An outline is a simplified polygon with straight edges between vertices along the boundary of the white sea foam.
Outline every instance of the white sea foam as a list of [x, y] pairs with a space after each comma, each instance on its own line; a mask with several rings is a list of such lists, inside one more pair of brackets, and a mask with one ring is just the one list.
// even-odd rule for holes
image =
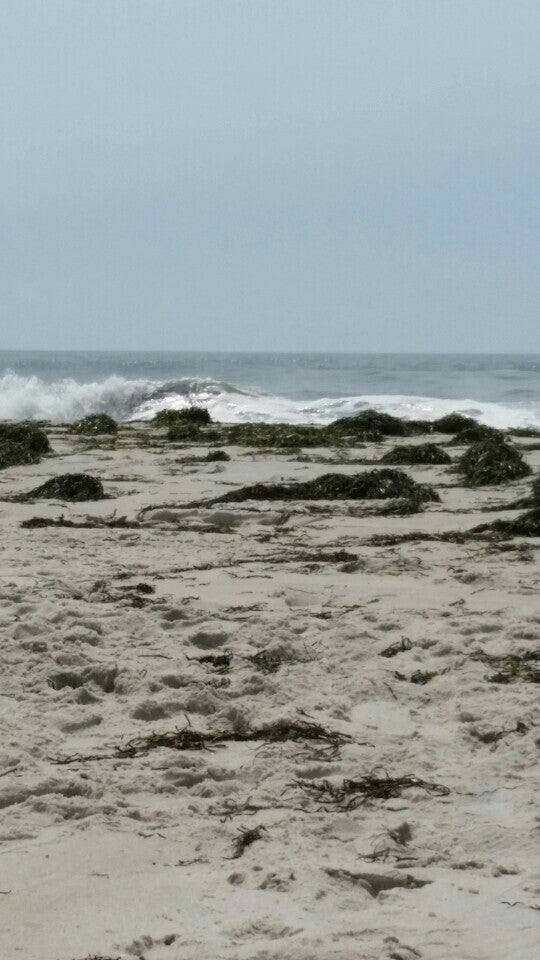
[[399, 395], [362, 395], [301, 401], [265, 393], [255, 388], [241, 388], [223, 381], [193, 377], [166, 382], [140, 379], [132, 380], [113, 375], [101, 381], [81, 383], [71, 378], [49, 382], [35, 376], [25, 377], [7, 372], [0, 380], [0, 419], [38, 419], [60, 422], [72, 421], [92, 412], [107, 412], [121, 420], [150, 420], [158, 410], [166, 408], [179, 409], [193, 403], [205, 405], [216, 420], [223, 422], [247, 422], [252, 421], [326, 424], [340, 416], [350, 415], [370, 407], [402, 417], [432, 420], [452, 411], [459, 411], [493, 427], [540, 427], [540, 404], [507, 404], [467, 399], [442, 399], [430, 397]]

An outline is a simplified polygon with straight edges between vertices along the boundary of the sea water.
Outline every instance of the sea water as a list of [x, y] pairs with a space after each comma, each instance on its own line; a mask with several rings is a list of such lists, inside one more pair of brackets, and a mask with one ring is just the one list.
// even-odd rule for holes
[[385, 354], [132, 352], [62, 352], [0, 351], [0, 419], [38, 419], [59, 422], [71, 421], [89, 413], [105, 411], [121, 420], [151, 419], [158, 410], [195, 403], [207, 406], [214, 419], [225, 422], [257, 421], [325, 424], [340, 416], [352, 414], [371, 407], [403, 417], [433, 419], [455, 409], [494, 427], [540, 427], [540, 355]]

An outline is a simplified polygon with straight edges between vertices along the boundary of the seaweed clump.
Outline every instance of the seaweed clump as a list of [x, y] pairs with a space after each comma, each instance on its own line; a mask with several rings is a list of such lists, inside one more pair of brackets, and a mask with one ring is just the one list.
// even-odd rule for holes
[[117, 422], [109, 415], [105, 413], [87, 415], [71, 427], [71, 432], [77, 434], [87, 436], [94, 436], [102, 434], [116, 434], [118, 430]]
[[206, 426], [213, 422], [209, 412], [205, 407], [195, 405], [191, 405], [181, 409], [165, 409], [157, 412], [153, 421], [156, 426], [170, 427], [172, 424], [187, 423], [196, 424], [200, 426]]
[[488, 439], [503, 439], [502, 433], [497, 429], [481, 424], [476, 425], [460, 431], [456, 434], [450, 442], [453, 445], [462, 445], [474, 443]]
[[320, 427], [313, 425], [285, 424], [244, 423], [223, 426], [223, 437], [221, 441], [232, 445], [268, 448], [296, 449], [306, 447], [344, 446], [345, 440], [340, 431], [334, 430], [332, 425]]
[[451, 413], [443, 416], [432, 422], [432, 428], [434, 432], [449, 434], [455, 434], [467, 429], [475, 427], [479, 425], [475, 419], [456, 412]]
[[248, 847], [263, 838], [263, 832], [266, 828], [263, 826], [258, 826], [254, 828], [241, 830], [237, 837], [235, 839], [233, 853], [231, 859], [236, 859], [240, 858]]
[[11, 424], [7, 423], [0, 423], [0, 444], [9, 442], [20, 445], [36, 456], [34, 463], [38, 460], [40, 454], [51, 452], [51, 446], [46, 432], [33, 423], [20, 422]]
[[439, 501], [439, 496], [430, 486], [418, 484], [411, 477], [399, 470], [381, 469], [350, 475], [333, 473], [325, 474], [313, 480], [293, 483], [258, 484], [242, 487], [206, 503], [211, 505], [219, 503], [236, 502], [247, 500], [337, 500], [382, 499], [405, 497], [420, 501]]
[[451, 463], [451, 457], [441, 448], [433, 443], [424, 443], [426, 444], [408, 445], [399, 445], [386, 452], [381, 459], [381, 463], [397, 465], [414, 465], [429, 464], [438, 465]]
[[375, 439], [381, 436], [404, 436], [409, 434], [409, 428], [406, 422], [389, 414], [372, 409], [368, 409], [352, 416], [343, 417], [333, 421], [330, 426], [332, 430], [346, 433], [350, 433], [363, 439]]
[[87, 474], [65, 474], [51, 479], [25, 494], [20, 495], [14, 499], [22, 502], [34, 499], [59, 499], [73, 502], [94, 501], [105, 499], [105, 494], [100, 480]]
[[517, 449], [509, 444], [501, 437], [494, 437], [474, 444], [461, 456], [456, 469], [462, 474], [464, 485], [469, 486], [491, 485], [504, 483], [530, 475], [531, 469]]
[[0, 441], [0, 469], [4, 469], [8, 467], [35, 463], [40, 461], [39, 455], [36, 454], [23, 444], [14, 442], [10, 440]]

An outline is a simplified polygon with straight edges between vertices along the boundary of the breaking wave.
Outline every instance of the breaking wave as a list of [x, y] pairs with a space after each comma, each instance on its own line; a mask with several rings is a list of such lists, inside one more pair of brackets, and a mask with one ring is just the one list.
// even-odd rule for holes
[[7, 372], [0, 380], [0, 419], [12, 420], [35, 419], [57, 422], [69, 422], [93, 412], [107, 412], [119, 420], [151, 420], [157, 411], [166, 408], [180, 409], [191, 404], [203, 404], [215, 419], [222, 422], [247, 422], [252, 421], [326, 424], [340, 416], [350, 415], [370, 407], [405, 418], [433, 419], [455, 410], [495, 427], [540, 427], [540, 403], [507, 404], [467, 399], [462, 400], [402, 395], [361, 395], [303, 401], [265, 393], [255, 388], [243, 388], [224, 381], [196, 377], [165, 381], [158, 381], [110, 376], [100, 381], [83, 383], [72, 379], [63, 379], [50, 382], [35, 376], [23, 376]]

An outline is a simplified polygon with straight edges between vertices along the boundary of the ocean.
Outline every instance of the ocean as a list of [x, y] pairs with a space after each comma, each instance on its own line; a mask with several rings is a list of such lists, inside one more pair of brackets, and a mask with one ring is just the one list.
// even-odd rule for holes
[[214, 418], [225, 423], [255, 421], [326, 424], [337, 417], [372, 407], [403, 417], [433, 419], [455, 409], [494, 427], [540, 427], [540, 355], [320, 354], [153, 352], [64, 352], [0, 351], [0, 419], [37, 419], [58, 422], [72, 421], [89, 413], [105, 411], [120, 420], [150, 420], [159, 409], [196, 403], [206, 405]]

